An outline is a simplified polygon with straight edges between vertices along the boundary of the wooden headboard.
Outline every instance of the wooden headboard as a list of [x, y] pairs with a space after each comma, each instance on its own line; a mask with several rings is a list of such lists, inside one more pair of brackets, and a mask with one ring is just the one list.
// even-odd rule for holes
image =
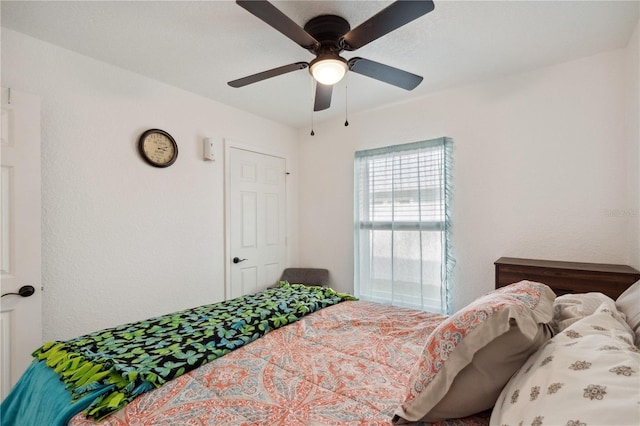
[[529, 280], [543, 283], [551, 287], [558, 296], [564, 294], [573, 293], [600, 292], [614, 299], [614, 300], [630, 286], [640, 279], [640, 271], [625, 265], [568, 262], [528, 259], [502, 257], [495, 262], [495, 289], [523, 280]]

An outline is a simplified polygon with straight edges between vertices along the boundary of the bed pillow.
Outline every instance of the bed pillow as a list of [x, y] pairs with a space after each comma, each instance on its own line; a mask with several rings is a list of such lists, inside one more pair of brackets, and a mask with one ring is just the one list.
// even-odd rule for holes
[[494, 291], [476, 300], [441, 323], [428, 338], [422, 353], [411, 374], [404, 403], [397, 410], [393, 420], [397, 424], [420, 421], [433, 421], [463, 417], [491, 408], [504, 386], [525, 360], [551, 337], [549, 324], [552, 319], [552, 305], [555, 295], [549, 287], [541, 283], [522, 281]]
[[631, 328], [635, 336], [634, 335], [635, 346], [640, 347], [640, 280], [630, 287], [618, 297], [615, 303], [618, 310], [625, 314], [627, 323]]
[[640, 352], [632, 343], [632, 333], [613, 316], [608, 306], [604, 305], [592, 315], [578, 321], [554, 337], [528, 360], [503, 390], [494, 407], [490, 421], [490, 425], [636, 425], [640, 424], [640, 395], [638, 388], [640, 381]]
[[[557, 297], [554, 302], [554, 308], [553, 325], [555, 332], [560, 332], [581, 319], [594, 313], [601, 305], [605, 304], [613, 312], [617, 312], [617, 308], [614, 300], [604, 294], [597, 292], [592, 292], [588, 293], [566, 294]], [[619, 315], [618, 319], [624, 323], [625, 319], [623, 315]]]

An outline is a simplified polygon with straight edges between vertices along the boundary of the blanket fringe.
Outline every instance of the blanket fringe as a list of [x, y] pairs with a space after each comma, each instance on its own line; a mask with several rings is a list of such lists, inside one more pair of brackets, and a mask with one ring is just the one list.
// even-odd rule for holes
[[[118, 389], [129, 383], [120, 375], [102, 363], [91, 362], [81, 355], [70, 351], [63, 342], [48, 342], [32, 354], [35, 358], [44, 363], [58, 374], [72, 395], [72, 402], [76, 402], [89, 392], [105, 387], [115, 385]], [[89, 412], [98, 420], [107, 416], [113, 411], [122, 408], [127, 403], [124, 392], [115, 391], [97, 399], [90, 405]], [[141, 386], [148, 389], [154, 387], [149, 382], [147, 386]], [[109, 408], [108, 412], [103, 412], [105, 406]]]

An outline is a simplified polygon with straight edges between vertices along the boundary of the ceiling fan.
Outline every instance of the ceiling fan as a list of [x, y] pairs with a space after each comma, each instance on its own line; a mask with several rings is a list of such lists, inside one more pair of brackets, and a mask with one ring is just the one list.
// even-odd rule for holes
[[237, 0], [236, 3], [317, 57], [310, 62], [296, 62], [228, 82], [231, 87], [237, 88], [294, 71], [307, 68], [316, 81], [316, 89], [314, 105], [314, 112], [330, 108], [333, 85], [341, 80], [348, 70], [411, 91], [421, 83], [422, 77], [397, 68], [367, 59], [356, 57], [346, 60], [339, 55], [343, 51], [353, 51], [430, 12], [435, 8], [432, 0], [400, 0], [393, 3], [352, 30], [347, 20], [337, 15], [321, 15], [311, 19], [302, 28], [268, 1], [264, 0], [257, 1], [253, 0], [245, 1]]

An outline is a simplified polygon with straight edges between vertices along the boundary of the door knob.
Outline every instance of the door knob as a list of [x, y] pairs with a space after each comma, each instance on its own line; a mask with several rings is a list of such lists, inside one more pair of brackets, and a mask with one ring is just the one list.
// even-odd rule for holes
[[235, 264], [248, 260], [246, 259], [241, 259], [237, 257], [234, 257], [232, 260], [233, 263]]

